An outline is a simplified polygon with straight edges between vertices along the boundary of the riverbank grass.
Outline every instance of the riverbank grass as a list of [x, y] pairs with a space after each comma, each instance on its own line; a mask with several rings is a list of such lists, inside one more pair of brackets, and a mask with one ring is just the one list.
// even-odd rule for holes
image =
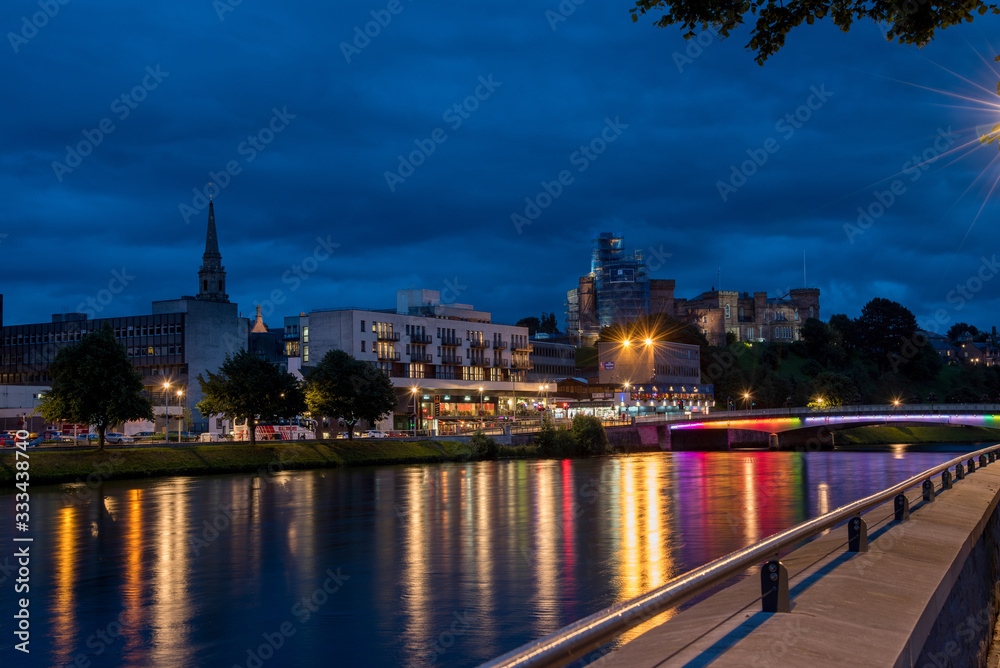
[[[452, 441], [405, 441], [365, 439], [357, 441], [308, 441], [284, 444], [258, 444], [252, 447], [246, 443], [164, 447], [142, 447], [100, 450], [93, 448], [53, 451], [28, 449], [30, 484], [46, 484], [75, 481], [124, 479], [157, 476], [223, 473], [294, 469], [468, 460], [474, 455], [468, 444]], [[15, 480], [15, 453], [9, 450], [0, 454], [0, 487], [13, 487]]]
[[1000, 429], [970, 426], [927, 425], [906, 427], [898, 426], [874, 426], [858, 427], [837, 431], [835, 437], [836, 445], [874, 445], [897, 444], [932, 443], [1000, 443]]

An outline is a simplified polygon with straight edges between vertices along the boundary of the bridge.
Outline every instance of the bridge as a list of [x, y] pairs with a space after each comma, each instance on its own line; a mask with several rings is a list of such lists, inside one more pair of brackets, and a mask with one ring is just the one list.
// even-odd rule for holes
[[907, 426], [930, 424], [1000, 428], [1000, 404], [936, 404], [862, 405], [813, 408], [792, 408], [718, 412], [682, 420], [640, 420], [635, 423], [644, 444], [658, 443], [664, 450], [726, 450], [738, 444], [759, 443], [773, 449], [831, 449], [835, 442], [835, 431], [862, 426]]

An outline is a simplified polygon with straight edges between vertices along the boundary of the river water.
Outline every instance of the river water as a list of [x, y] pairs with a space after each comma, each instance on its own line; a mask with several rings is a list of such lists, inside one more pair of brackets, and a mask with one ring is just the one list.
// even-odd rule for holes
[[[500, 461], [193, 477], [31, 487], [31, 533], [14, 532], [14, 491], [0, 492], [0, 510], [10, 519], [0, 522], [0, 653], [4, 665], [87, 666], [474, 666], [611, 604], [638, 595], [683, 572], [802, 521], [879, 490], [973, 448], [943, 445], [858, 452], [806, 452], [651, 453], [589, 460]], [[29, 592], [15, 595], [15, 535], [32, 537]], [[30, 655], [16, 651], [11, 618], [25, 595], [30, 600]]]

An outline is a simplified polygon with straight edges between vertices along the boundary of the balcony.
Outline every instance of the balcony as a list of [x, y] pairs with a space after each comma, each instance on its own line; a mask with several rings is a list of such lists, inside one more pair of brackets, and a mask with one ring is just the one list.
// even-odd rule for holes
[[522, 369], [529, 370], [533, 367], [530, 362], [526, 360], [516, 360], [513, 364], [512, 368], [517, 369]]
[[513, 351], [519, 351], [531, 352], [531, 345], [527, 342], [519, 343], [521, 342], [512, 342], [511, 347]]
[[489, 358], [479, 357], [469, 359], [470, 366], [482, 366], [486, 367], [491, 366], [491, 362]]
[[463, 365], [463, 361], [461, 356], [448, 356], [446, 357], [442, 357], [441, 364], [444, 365], [455, 365], [459, 366]]
[[509, 366], [509, 360], [505, 359], [495, 358], [493, 366], [505, 368]]
[[411, 343], [416, 344], [429, 344], [432, 342], [432, 338], [430, 335], [422, 334], [411, 334], [409, 338]]
[[400, 334], [392, 331], [379, 331], [376, 336], [378, 341], [392, 342], [396, 342], [400, 341]]
[[400, 353], [391, 351], [381, 351], [377, 353], [377, 357], [379, 361], [389, 361], [396, 362], [400, 361]]
[[505, 350], [508, 348], [508, 344], [503, 341], [494, 341], [493, 344], [494, 349], [499, 350]]
[[428, 354], [415, 354], [410, 354], [410, 361], [413, 363], [432, 363], [432, 356]]
[[470, 348], [477, 349], [490, 349], [490, 341], [486, 340], [480, 340], [474, 339], [469, 342]]
[[463, 343], [462, 339], [454, 337], [442, 337], [440, 341], [440, 345], [444, 346], [461, 347]]

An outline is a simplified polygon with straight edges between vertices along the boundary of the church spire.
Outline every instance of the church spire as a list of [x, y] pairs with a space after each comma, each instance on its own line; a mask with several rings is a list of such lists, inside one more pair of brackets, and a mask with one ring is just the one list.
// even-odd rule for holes
[[204, 258], [217, 258], [221, 260], [221, 254], [219, 250], [215, 220], [214, 209], [214, 202], [210, 200], [208, 223], [206, 238], [206, 244]]
[[199, 286], [198, 299], [207, 301], [228, 302], [228, 296], [225, 292], [225, 283], [226, 273], [221, 260], [221, 254], [219, 250], [214, 211], [214, 202], [210, 201], [205, 250], [201, 267], [199, 271]]

